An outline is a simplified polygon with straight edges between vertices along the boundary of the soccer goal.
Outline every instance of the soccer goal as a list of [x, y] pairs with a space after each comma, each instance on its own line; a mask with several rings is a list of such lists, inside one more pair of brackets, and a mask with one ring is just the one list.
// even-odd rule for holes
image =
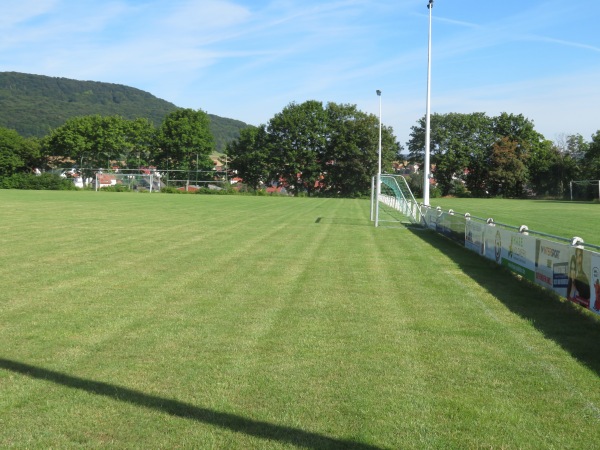
[[592, 200], [600, 198], [600, 180], [572, 180], [570, 183], [570, 196], [571, 200]]
[[150, 172], [146, 173], [138, 171], [128, 171], [124, 170], [119, 172], [103, 172], [99, 171], [94, 174], [93, 183], [96, 191], [103, 188], [111, 187], [119, 189], [139, 191], [159, 192], [161, 189], [161, 174], [158, 172]]
[[373, 177], [372, 188], [371, 220], [375, 221], [376, 225], [380, 222], [404, 222], [407, 218], [412, 223], [421, 223], [421, 207], [417, 202], [404, 176], [388, 174], [381, 174], [380, 190], [377, 194], [376, 183], [377, 177]]

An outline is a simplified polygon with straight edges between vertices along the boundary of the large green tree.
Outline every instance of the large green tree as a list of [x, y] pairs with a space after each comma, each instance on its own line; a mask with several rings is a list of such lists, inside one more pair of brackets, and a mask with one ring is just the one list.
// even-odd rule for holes
[[107, 116], [92, 115], [71, 118], [63, 125], [52, 131], [44, 141], [44, 148], [47, 155], [59, 160], [61, 159], [73, 161], [77, 165], [86, 168], [103, 168], [127, 159], [130, 152], [141, 151], [142, 147], [147, 145], [153, 132], [153, 127], [150, 122], [143, 119], [130, 121], [119, 116]]
[[[535, 168], [529, 165], [540, 161], [550, 145], [534, 128], [532, 122], [523, 116], [505, 113], [490, 118], [483, 113], [461, 114], [451, 113], [446, 115], [432, 114], [431, 119], [431, 163], [435, 164], [434, 177], [443, 194], [451, 194], [457, 186], [465, 185], [473, 195], [482, 196], [501, 193], [512, 196], [523, 194], [529, 182], [528, 173], [535, 173]], [[425, 144], [425, 121], [423, 117], [412, 130], [408, 146], [411, 160], [422, 163]], [[518, 174], [518, 183], [509, 189], [499, 189], [498, 181], [491, 178], [505, 178], [511, 167], [515, 169], [516, 162], [525, 164], [526, 171]], [[550, 174], [549, 168], [542, 169], [546, 175]], [[498, 164], [507, 164], [507, 167], [499, 167]], [[531, 157], [539, 153], [539, 158]], [[526, 179], [522, 177], [523, 173], [527, 174]], [[491, 170], [495, 171], [492, 177]]]
[[214, 148], [214, 141], [209, 126], [209, 117], [203, 110], [183, 109], [177, 109], [167, 115], [157, 132], [155, 164], [162, 169], [191, 171], [212, 169], [214, 166], [210, 156]]
[[[477, 194], [485, 192], [488, 166], [487, 161], [490, 149], [495, 140], [493, 128], [493, 121], [483, 113], [462, 114], [458, 113], [443, 114], [431, 114], [431, 163], [435, 165], [434, 175], [443, 195], [450, 194], [457, 184], [466, 184], [470, 190]], [[425, 117], [419, 119], [418, 126], [413, 126], [408, 144], [409, 154], [412, 160], [422, 164], [425, 145]]]
[[529, 182], [532, 188], [535, 193], [542, 196], [563, 197], [567, 194], [567, 190], [570, 180], [577, 179], [580, 169], [576, 159], [572, 155], [566, 148], [546, 140], [529, 153], [527, 164], [529, 172]]
[[520, 197], [523, 193], [524, 186], [528, 179], [528, 172], [525, 160], [525, 155], [519, 151], [519, 143], [507, 137], [503, 137], [492, 146], [492, 151], [490, 159], [489, 184], [490, 193], [494, 195], [501, 195], [505, 197]]
[[321, 102], [312, 100], [301, 104], [291, 103], [269, 121], [268, 127], [271, 143], [271, 154], [273, 171], [271, 175], [276, 180], [281, 179], [291, 187], [294, 193], [306, 191], [310, 195], [314, 192], [316, 184], [320, 176], [325, 149], [328, 130], [327, 114]]
[[0, 176], [8, 176], [18, 172], [30, 172], [36, 167], [40, 165], [40, 146], [39, 141], [35, 138], [24, 138], [15, 130], [0, 127]]
[[[359, 111], [355, 105], [343, 105], [328, 103], [325, 107], [321, 102], [310, 101], [300, 104], [292, 103], [270, 120], [268, 127], [263, 125], [255, 129], [243, 130], [241, 136], [228, 147], [228, 155], [232, 157], [231, 167], [237, 170], [242, 178], [253, 187], [258, 187], [261, 182], [281, 182], [291, 187], [292, 192], [333, 196], [354, 197], [366, 194], [370, 190], [372, 176], [377, 173], [378, 159], [378, 138], [379, 120], [373, 115]], [[382, 163], [384, 172], [391, 170], [393, 160], [399, 154], [400, 148], [389, 126], [382, 128]]]
[[[325, 194], [346, 197], [353, 197], [368, 194], [371, 178], [377, 173], [378, 163], [379, 119], [374, 115], [359, 111], [355, 105], [341, 105], [329, 102], [326, 109], [328, 124], [328, 134], [322, 166], [322, 179], [320, 185], [321, 191]], [[391, 127], [382, 126], [382, 172], [390, 172], [392, 162], [399, 152], [400, 148], [393, 134]]]
[[156, 129], [151, 121], [145, 118], [139, 118], [126, 123], [125, 132], [126, 145], [124, 159], [128, 168], [137, 168], [149, 165], [153, 157], [154, 144], [156, 133]]

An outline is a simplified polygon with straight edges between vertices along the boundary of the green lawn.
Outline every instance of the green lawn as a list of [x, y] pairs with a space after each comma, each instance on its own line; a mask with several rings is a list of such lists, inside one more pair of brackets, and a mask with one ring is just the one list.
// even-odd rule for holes
[[575, 236], [583, 238], [586, 243], [600, 245], [600, 204], [588, 202], [582, 202], [535, 200], [480, 199], [446, 198], [434, 198], [429, 201], [433, 207], [441, 206], [444, 210], [452, 209], [457, 212], [464, 213], [468, 212], [472, 215], [486, 219], [491, 217], [497, 222], [515, 226], [527, 225], [529, 229], [570, 239]]
[[593, 449], [600, 448], [600, 319], [522, 282], [491, 263], [433, 233], [410, 227], [373, 227], [369, 220], [369, 201], [359, 200], [77, 192], [0, 191], [0, 448], [228, 448], [391, 449], [454, 448]]

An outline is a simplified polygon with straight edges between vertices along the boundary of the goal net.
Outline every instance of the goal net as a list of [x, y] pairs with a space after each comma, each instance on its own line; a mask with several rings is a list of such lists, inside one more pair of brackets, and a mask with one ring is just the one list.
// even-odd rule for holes
[[600, 198], [600, 180], [574, 180], [570, 182], [570, 196], [571, 200], [592, 200]]
[[160, 173], [156, 172], [145, 173], [135, 172], [128, 172], [125, 171], [116, 173], [98, 172], [94, 174], [93, 184], [96, 190], [107, 188], [113, 188], [121, 190], [145, 191], [156, 192], [160, 192], [162, 184]]
[[417, 202], [405, 178], [401, 175], [381, 174], [381, 189], [379, 197], [379, 207], [375, 208], [376, 212], [380, 216], [375, 218], [375, 222], [400, 222], [404, 221], [408, 218], [411, 223], [421, 223], [421, 207]]

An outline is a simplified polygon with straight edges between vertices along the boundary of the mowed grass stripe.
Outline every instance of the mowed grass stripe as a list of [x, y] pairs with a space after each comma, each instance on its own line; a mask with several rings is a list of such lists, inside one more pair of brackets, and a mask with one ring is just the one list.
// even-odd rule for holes
[[[345, 200], [74, 193], [47, 193], [38, 197], [3, 191], [0, 200], [13, 206], [11, 215], [21, 225], [13, 230], [2, 217], [0, 226], [12, 230], [12, 254], [0, 253], [4, 290], [0, 297], [0, 338], [4, 344], [0, 357], [115, 386], [161, 398], [218, 413], [229, 414], [248, 424], [270, 423], [280, 436], [266, 439], [201, 420], [187, 420], [162, 410], [28, 377], [0, 368], [0, 446], [71, 447], [110, 445], [124, 447], [283, 448], [346, 448], [351, 441], [382, 448], [597, 448], [598, 357], [573, 350], [582, 347], [580, 333], [599, 340], [598, 323], [520, 283], [491, 264], [431, 233], [403, 228], [373, 228], [366, 201]], [[58, 231], [62, 228], [78, 242], [83, 256], [77, 270], [66, 257], [52, 261], [53, 250], [67, 248], [72, 242]], [[27, 265], [6, 269], [5, 260], [17, 265], [31, 249], [32, 240], [40, 250], [35, 281], [20, 273]], [[77, 204], [86, 227], [69, 228], [71, 205]], [[48, 214], [48, 243], [34, 236]], [[559, 334], [560, 328], [574, 339], [572, 347]], [[117, 241], [109, 257], [99, 251]], [[108, 215], [106, 223], [93, 220], [98, 212]], [[41, 223], [28, 223], [34, 208]], [[38, 293], [26, 295], [22, 283]]]

